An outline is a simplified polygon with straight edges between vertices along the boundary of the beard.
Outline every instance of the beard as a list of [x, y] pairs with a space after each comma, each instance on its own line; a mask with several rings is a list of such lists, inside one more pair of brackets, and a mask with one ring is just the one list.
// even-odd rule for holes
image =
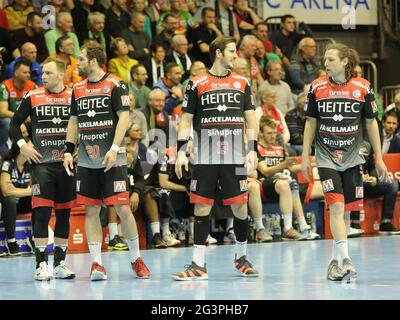
[[87, 69], [85, 70], [79, 69], [78, 67], [78, 72], [81, 77], [85, 77], [85, 78], [87, 77], [89, 73]]

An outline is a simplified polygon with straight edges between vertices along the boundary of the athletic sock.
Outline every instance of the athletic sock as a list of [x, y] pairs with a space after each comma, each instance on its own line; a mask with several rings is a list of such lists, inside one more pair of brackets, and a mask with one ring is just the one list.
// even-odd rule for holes
[[285, 232], [291, 229], [292, 227], [292, 215], [291, 213], [289, 214], [283, 214], [284, 226], [284, 232]]
[[255, 218], [253, 219], [256, 227], [256, 231], [258, 231], [262, 229], [264, 229], [264, 224], [263, 226], [262, 218]]
[[237, 259], [241, 258], [241, 257], [246, 255], [247, 251], [247, 241], [242, 242], [236, 241], [235, 248], [235, 258]]
[[108, 226], [109, 232], [109, 236], [110, 240], [113, 240], [114, 239], [117, 234], [118, 236], [118, 227], [117, 223], [109, 223]]
[[163, 236], [167, 236], [166, 235], [171, 233], [170, 230], [169, 226], [169, 222], [165, 222], [167, 223], [162, 223], [161, 229], [162, 227], [162, 232]]
[[301, 232], [308, 228], [308, 226], [305, 219], [304, 215], [299, 218], [298, 219], [299, 225]]
[[156, 222], [154, 222], [150, 223], [150, 226], [152, 231], [153, 237], [156, 233], [160, 233], [160, 222], [158, 221]]
[[347, 240], [339, 240], [335, 242], [341, 259], [349, 258], [348, 248], [348, 244]]
[[197, 265], [201, 267], [204, 267], [205, 265], [205, 250], [206, 246], [204, 245], [200, 245], [194, 244], [193, 249], [193, 262]]
[[102, 265], [101, 252], [101, 247], [102, 243], [100, 242], [88, 242], [89, 251], [91, 255], [92, 259], [93, 262], [97, 262], [98, 264]]
[[126, 239], [127, 244], [129, 248], [130, 258], [132, 263], [133, 263], [140, 257], [139, 244], [139, 238], [137, 234], [136, 237], [135, 237], [131, 239]]

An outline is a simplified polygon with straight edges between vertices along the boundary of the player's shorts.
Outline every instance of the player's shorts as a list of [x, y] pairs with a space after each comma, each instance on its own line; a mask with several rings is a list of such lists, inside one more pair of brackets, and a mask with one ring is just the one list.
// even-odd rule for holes
[[[280, 196], [276, 191], [275, 189], [275, 185], [279, 179], [273, 176], [270, 176], [260, 181], [260, 191], [262, 202], [279, 202]], [[307, 202], [308, 204], [309, 199], [309, 195], [308, 193], [312, 190], [309, 190], [310, 184], [300, 184], [302, 185], [298, 185], [299, 195], [300, 198], [302, 202]], [[308, 197], [308, 202], [307, 199], [307, 195]]]
[[228, 205], [246, 203], [248, 199], [247, 176], [244, 165], [227, 164], [217, 165], [200, 165], [202, 164], [193, 166], [192, 179], [190, 189], [190, 202], [196, 204], [204, 204], [212, 206], [213, 205], [217, 189], [220, 185], [221, 191], [223, 205], [227, 206]]
[[52, 207], [55, 209], [69, 209], [76, 206], [76, 180], [75, 176], [69, 176], [63, 166], [63, 163], [45, 163], [43, 164], [33, 164], [31, 167], [32, 189], [32, 208], [43, 207]]
[[127, 172], [127, 167], [125, 166], [112, 167], [109, 171], [104, 172], [104, 168], [94, 169], [78, 166], [77, 171], [77, 179], [76, 183], [77, 199], [78, 204], [96, 206], [102, 205], [103, 203], [108, 206], [115, 205], [122, 205], [129, 204], [129, 184]]
[[350, 168], [343, 172], [339, 172], [329, 168], [318, 168], [320, 178], [325, 198], [328, 205], [339, 202], [344, 202], [345, 206], [345, 211], [358, 211], [363, 209], [363, 181], [362, 176], [363, 170], [362, 165], [357, 165], [357, 166]]

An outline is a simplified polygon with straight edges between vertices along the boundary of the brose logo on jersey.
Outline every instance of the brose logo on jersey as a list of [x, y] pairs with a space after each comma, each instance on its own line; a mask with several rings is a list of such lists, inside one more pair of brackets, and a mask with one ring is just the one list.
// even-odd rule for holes
[[124, 181], [114, 181], [114, 192], [125, 192], [126, 190], [126, 181], [122, 180]]
[[123, 106], [128, 106], [129, 108], [130, 104], [130, 97], [127, 95], [122, 95], [121, 98], [121, 102]]

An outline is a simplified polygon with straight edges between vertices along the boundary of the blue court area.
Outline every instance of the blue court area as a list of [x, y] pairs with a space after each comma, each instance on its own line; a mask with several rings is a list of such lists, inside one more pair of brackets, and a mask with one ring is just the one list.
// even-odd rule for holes
[[349, 248], [354, 263], [360, 276], [355, 283], [345, 284], [325, 280], [326, 268], [330, 258], [332, 241], [328, 240], [301, 242], [286, 242], [259, 244], [248, 244], [248, 255], [260, 272], [260, 278], [246, 279], [236, 275], [232, 267], [234, 245], [213, 246], [207, 249], [209, 281], [178, 282], [171, 280], [170, 273], [183, 270], [184, 263], [190, 263], [192, 256], [192, 248], [178, 248], [142, 251], [142, 256], [152, 272], [151, 278], [147, 280], [135, 279], [130, 267], [128, 252], [103, 253], [103, 262], [107, 270], [109, 280], [101, 282], [90, 282], [88, 278], [90, 270], [90, 254], [76, 254], [68, 256], [68, 265], [78, 274], [75, 280], [53, 280], [49, 282], [38, 282], [33, 279], [34, 257], [0, 258], [0, 300], [16, 299], [71, 300], [131, 299], [136, 300], [185, 300], [226, 299], [237, 300], [284, 299], [294, 300], [299, 299], [311, 300], [318, 299], [400, 299], [400, 236], [349, 239]]

